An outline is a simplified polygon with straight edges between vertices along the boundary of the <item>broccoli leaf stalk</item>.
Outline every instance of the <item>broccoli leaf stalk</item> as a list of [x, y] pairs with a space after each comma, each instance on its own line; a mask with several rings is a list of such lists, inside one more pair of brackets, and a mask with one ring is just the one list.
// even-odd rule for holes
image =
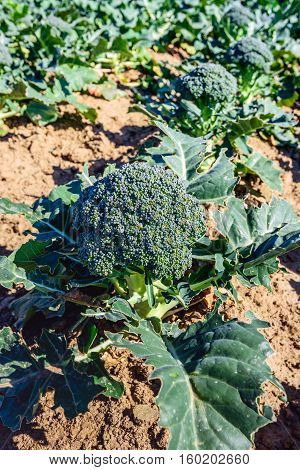
[[174, 299], [167, 303], [165, 297], [161, 294], [168, 289], [161, 281], [152, 281], [152, 294], [149, 296], [149, 289], [147, 289], [147, 274], [135, 272], [124, 277], [127, 285], [127, 292], [117, 287], [118, 283], [114, 284], [118, 293], [125, 297], [130, 304], [138, 313], [143, 318], [148, 318], [153, 317], [161, 319], [172, 309], [178, 305], [179, 301]]
[[241, 101], [244, 103], [252, 101], [254, 97], [258, 96], [263, 89], [268, 85], [269, 79], [268, 75], [261, 75], [261, 73], [250, 68], [244, 68], [246, 69], [241, 69], [240, 73], [239, 82], [240, 80]]

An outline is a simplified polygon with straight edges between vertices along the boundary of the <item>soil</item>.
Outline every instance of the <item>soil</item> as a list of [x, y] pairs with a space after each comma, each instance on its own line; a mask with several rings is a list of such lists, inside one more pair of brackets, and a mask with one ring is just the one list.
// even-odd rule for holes
[[[16, 202], [32, 203], [36, 198], [46, 195], [52, 190], [54, 185], [60, 185], [72, 180], [77, 172], [82, 170], [84, 163], [88, 162], [93, 173], [101, 171], [106, 163], [125, 161], [136, 153], [137, 149], [143, 141], [154, 130], [147, 124], [147, 119], [143, 114], [134, 112], [127, 112], [131, 103], [129, 98], [123, 97], [112, 101], [108, 101], [90, 96], [84, 96], [84, 102], [97, 110], [97, 119], [95, 125], [90, 124], [78, 115], [71, 106], [62, 106], [63, 118], [51, 125], [44, 127], [39, 127], [23, 119], [15, 119], [10, 122], [10, 132], [0, 142], [1, 155], [0, 192], [1, 196], [10, 198]], [[0, 215], [0, 222], [2, 226], [0, 245], [0, 255], [12, 249], [24, 240], [22, 232], [29, 227], [22, 218]]]
[[[100, 172], [105, 163], [126, 161], [135, 154], [138, 147], [153, 131], [144, 115], [137, 113], [129, 113], [130, 98], [123, 97], [109, 102], [95, 97], [84, 97], [85, 102], [97, 109], [98, 118], [94, 126], [88, 123], [76, 114], [72, 108], [64, 107], [64, 118], [49, 126], [40, 128], [23, 119], [15, 119], [10, 122], [11, 132], [0, 141], [0, 194], [15, 201], [31, 203], [35, 198], [48, 193], [54, 185], [68, 182], [88, 162], [93, 172]], [[159, 389], [159, 382], [149, 380], [150, 368], [126, 351], [113, 350], [106, 354], [105, 361], [112, 375], [124, 383], [126, 392], [120, 401], [100, 396], [90, 404], [88, 411], [71, 420], [65, 418], [62, 409], [53, 409], [53, 396], [50, 391], [41, 401], [36, 417], [32, 423], [23, 425], [20, 431], [13, 433], [0, 425], [0, 445], [2, 449], [163, 449], [167, 447], [168, 431], [159, 427], [159, 411], [155, 403], [155, 397]], [[258, 432], [255, 438], [256, 449], [300, 449], [300, 422], [299, 325], [300, 253], [294, 252], [281, 259], [286, 271], [275, 274], [272, 279], [273, 293], [268, 293], [264, 288], [247, 289], [239, 286], [240, 304], [227, 304], [225, 313], [227, 317], [245, 319], [243, 312], [250, 309], [260, 318], [270, 322], [270, 328], [264, 332], [276, 353], [268, 361], [275, 374], [285, 387], [287, 394], [287, 404], [280, 401], [278, 391], [273, 387], [267, 387], [264, 397], [266, 402], [271, 402], [275, 410], [274, 422]], [[299, 162], [296, 155], [282, 151], [257, 138], [252, 138], [252, 145], [273, 160], [283, 171], [284, 196], [300, 213]], [[22, 218], [1, 215], [0, 255], [7, 254], [26, 239], [22, 232], [29, 227]], [[11, 320], [9, 314], [9, 304], [18, 292], [1, 289], [0, 294], [0, 324], [8, 324]], [[260, 189], [264, 198], [270, 199], [271, 195], [265, 186], [261, 185]], [[204, 312], [197, 312], [191, 316], [193, 321], [199, 319]], [[182, 317], [183, 324], [191, 321], [183, 312]]]

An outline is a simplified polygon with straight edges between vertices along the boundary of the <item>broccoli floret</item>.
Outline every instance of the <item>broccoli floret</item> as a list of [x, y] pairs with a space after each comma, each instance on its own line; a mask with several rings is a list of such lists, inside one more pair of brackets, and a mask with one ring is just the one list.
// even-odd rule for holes
[[247, 26], [254, 18], [252, 13], [251, 10], [250, 10], [239, 3], [235, 1], [226, 12], [224, 16], [225, 20], [227, 17], [233, 25], [240, 26]]
[[195, 241], [200, 239], [204, 233], [204, 227], [202, 207], [197, 199], [186, 193], [184, 183], [169, 170], [143, 163], [127, 164], [104, 177], [83, 191], [74, 207], [74, 226], [79, 232], [79, 258], [86, 262], [91, 273], [102, 277], [111, 275], [114, 269], [132, 266], [142, 268], [151, 275], [154, 280], [169, 277], [179, 279], [192, 264], [192, 247]]
[[246, 37], [237, 42], [231, 46], [227, 52], [227, 57], [230, 62], [236, 63], [243, 66], [247, 66], [255, 69], [262, 70], [266, 72], [269, 70], [270, 64], [273, 60], [273, 56], [272, 53], [267, 45], [258, 39], [253, 37]]
[[224, 102], [232, 100], [237, 93], [237, 82], [235, 77], [222, 66], [218, 64], [206, 63], [198, 66], [190, 72], [178, 79], [177, 85], [177, 89], [181, 94], [183, 98], [205, 101], [208, 105], [212, 102]]

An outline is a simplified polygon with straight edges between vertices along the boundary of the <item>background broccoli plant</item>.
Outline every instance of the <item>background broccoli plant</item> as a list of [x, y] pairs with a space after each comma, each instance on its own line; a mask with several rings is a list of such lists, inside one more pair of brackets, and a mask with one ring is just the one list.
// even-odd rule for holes
[[234, 108], [236, 102], [237, 88], [237, 79], [220, 64], [206, 63], [201, 63], [196, 67], [192, 68], [189, 72], [181, 76], [170, 81], [168, 85], [164, 86], [158, 93], [159, 101], [149, 99], [147, 96], [141, 97], [146, 106], [139, 107], [137, 108], [150, 116], [150, 117], [166, 121], [170, 127], [186, 132], [193, 136], [204, 136], [212, 131], [219, 136], [224, 132], [224, 124]]
[[192, 130], [193, 135], [196, 131], [201, 135], [205, 134], [214, 128], [220, 126], [226, 115], [234, 104], [237, 91], [237, 83], [235, 77], [222, 66], [219, 64], [206, 63], [200, 65], [187, 74], [180, 77], [176, 84], [177, 91], [181, 94], [178, 101], [179, 107], [177, 114], [178, 119], [182, 127]]
[[237, 75], [239, 83], [239, 88], [242, 101], [250, 100], [257, 96], [260, 93], [268, 93], [268, 86], [269, 79], [268, 75], [270, 71], [270, 67], [273, 61], [273, 56], [269, 46], [257, 38], [249, 36], [250, 37], [245, 37], [233, 44], [227, 51], [224, 59], [235, 66], [231, 70]]
[[227, 47], [232, 43], [247, 35], [251, 35], [255, 29], [255, 15], [248, 7], [243, 5], [239, 1], [234, 1], [224, 5], [217, 18], [213, 18], [214, 34], [217, 40], [223, 47]]

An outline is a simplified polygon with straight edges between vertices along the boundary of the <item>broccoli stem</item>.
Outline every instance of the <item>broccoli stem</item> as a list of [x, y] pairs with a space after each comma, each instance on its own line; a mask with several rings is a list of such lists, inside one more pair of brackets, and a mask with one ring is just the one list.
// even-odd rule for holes
[[130, 304], [138, 313], [143, 318], [155, 317], [161, 319], [172, 309], [178, 305], [179, 301], [175, 299], [167, 303], [161, 292], [167, 290], [167, 287], [159, 280], [153, 282], [153, 292], [155, 303], [152, 307], [149, 297], [148, 299], [148, 290], [147, 290], [145, 274], [133, 272], [132, 274], [125, 276], [128, 290], [127, 295], [123, 289], [121, 289], [117, 281], [114, 285], [118, 293], [125, 297]]

